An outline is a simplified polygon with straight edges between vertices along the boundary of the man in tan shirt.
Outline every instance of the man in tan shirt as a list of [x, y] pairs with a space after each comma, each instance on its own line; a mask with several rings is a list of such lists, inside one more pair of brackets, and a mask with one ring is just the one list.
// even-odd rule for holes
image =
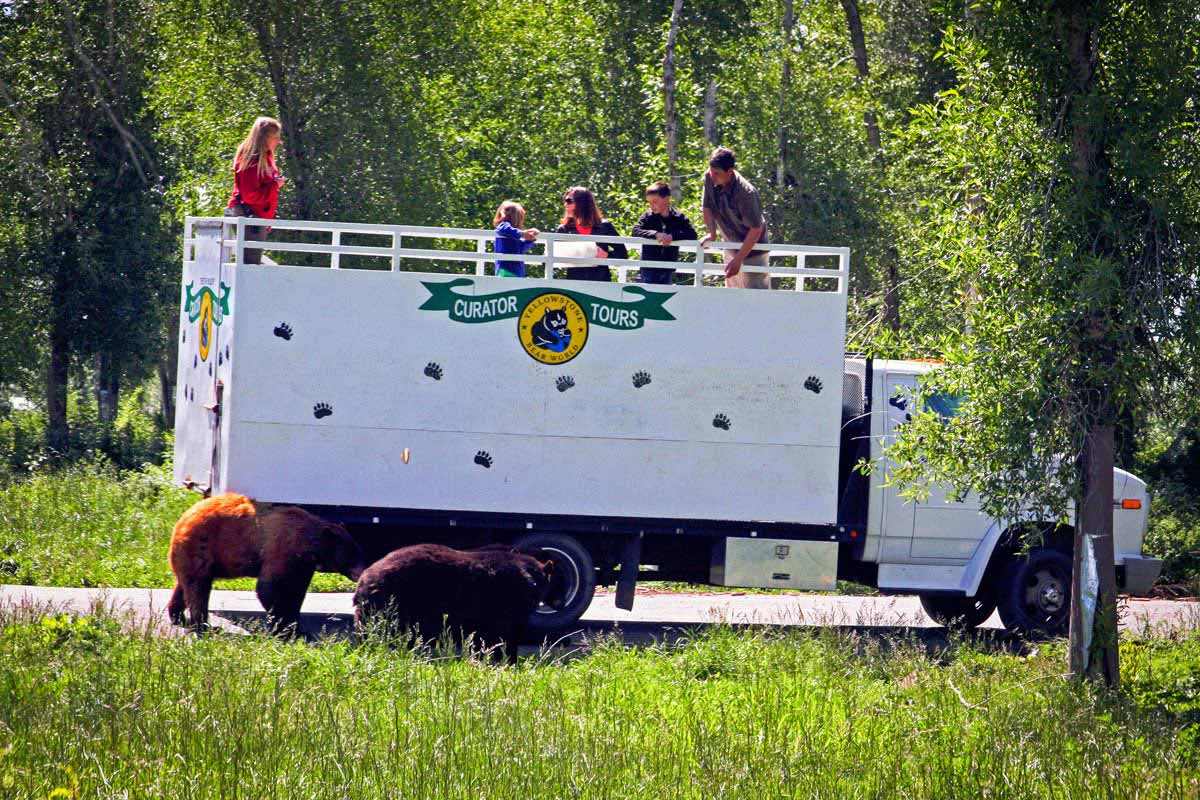
[[715, 240], [718, 228], [725, 241], [742, 241], [741, 247], [730, 257], [730, 250], [725, 251], [726, 286], [734, 288], [770, 289], [770, 276], [765, 273], [747, 273], [741, 270], [743, 265], [768, 266], [768, 250], [754, 250], [755, 245], [768, 242], [766, 219], [762, 212], [757, 189], [733, 168], [736, 162], [735, 152], [721, 146], [712, 152], [705, 177], [702, 204], [704, 220], [708, 233], [701, 241], [702, 245]]

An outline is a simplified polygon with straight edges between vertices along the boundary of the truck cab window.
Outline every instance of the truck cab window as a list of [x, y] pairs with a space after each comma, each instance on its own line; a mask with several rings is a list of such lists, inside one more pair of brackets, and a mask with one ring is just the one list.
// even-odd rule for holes
[[944, 422], [956, 416], [964, 400], [962, 395], [938, 392], [929, 396], [926, 401], [929, 409], [936, 413]]

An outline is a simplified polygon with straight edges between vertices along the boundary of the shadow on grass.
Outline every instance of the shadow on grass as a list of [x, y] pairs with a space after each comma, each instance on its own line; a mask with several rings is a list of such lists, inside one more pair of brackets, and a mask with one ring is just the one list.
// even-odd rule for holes
[[[807, 631], [880, 644], [920, 644], [931, 658], [938, 659], [965, 645], [989, 652], [1001, 652], [1016, 655], [1028, 655], [1032, 644], [1001, 629], [988, 628], [965, 631], [898, 625], [857, 625], [775, 624], [715, 622], [621, 622], [584, 620], [557, 639], [544, 642], [528, 639], [522, 643], [521, 655], [537, 654], [545, 647], [558, 651], [586, 651], [591, 643], [600, 640], [616, 640], [629, 647], [636, 647], [680, 644], [716, 629], [759, 632], [768, 634]], [[301, 613], [296, 632], [306, 640], [315, 641], [325, 638], [350, 638], [355, 631], [352, 615]], [[211, 613], [243, 629], [257, 631], [264, 629], [267, 616], [263, 612], [222, 610]]]

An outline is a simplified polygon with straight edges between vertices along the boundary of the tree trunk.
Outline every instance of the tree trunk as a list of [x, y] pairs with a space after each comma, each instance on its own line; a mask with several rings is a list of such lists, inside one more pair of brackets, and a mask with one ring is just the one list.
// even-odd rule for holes
[[710, 79], [706, 87], [704, 104], [703, 135], [710, 146], [715, 146], [717, 142], [717, 117], [718, 101], [717, 94], [718, 88], [715, 80]]
[[[887, 249], [883, 278], [884, 284], [884, 299], [883, 318], [884, 324], [893, 331], [900, 331], [901, 325], [899, 288], [900, 280], [898, 267], [899, 255], [895, 247]], [[858, 76], [857, 80], [860, 88], [865, 86], [870, 76], [870, 70], [861, 18], [857, 0], [841, 0], [849, 30], [854, 60]], [[868, 146], [878, 167], [883, 168], [883, 153], [877, 116], [870, 104], [866, 102], [863, 113], [864, 127]]]
[[889, 247], [886, 251], [886, 257], [888, 261], [886, 268], [884, 307], [884, 322], [893, 332], [900, 332], [901, 325], [899, 287], [900, 283], [898, 267], [899, 253], [895, 247]]
[[107, 426], [115, 423], [119, 402], [120, 380], [119, 372], [115, 367], [115, 360], [111, 355], [101, 354], [96, 357], [95, 396], [98, 412], [98, 419], [101, 424]]
[[787, 100], [791, 87], [791, 52], [794, 23], [793, 0], [785, 0], [782, 24], [783, 30], [783, 58], [779, 98], [777, 137], [776, 191], [783, 192], [786, 179], [787, 147], [788, 134], [786, 122]]
[[[1069, 668], [1074, 675], [1088, 673], [1114, 687], [1119, 681], [1119, 663], [1113, 531], [1114, 416], [1106, 377], [1117, 361], [1105, 312], [1097, 309], [1080, 326], [1082, 361], [1081, 384], [1092, 401], [1081, 460], [1082, 494], [1076, 526], [1069, 639]], [[1078, 195], [1092, 198], [1096, 206], [1108, 195], [1103, 122], [1088, 105], [1096, 100], [1094, 94], [1099, 55], [1094, 4], [1067, 0], [1062, 3], [1059, 21], [1065, 29], [1071, 84], [1066, 95], [1071, 122], [1071, 166]], [[1092, 210], [1081, 230], [1079, 250], [1104, 259], [1115, 251], [1098, 210]], [[1094, 554], [1098, 588], [1094, 618], [1087, 620], [1081, 603], [1085, 577], [1082, 563], [1089, 551]]]
[[69, 447], [69, 432], [67, 416], [67, 399], [70, 353], [70, 338], [63, 300], [66, 279], [61, 268], [54, 285], [49, 339], [49, 359], [46, 384], [47, 425], [45, 435], [47, 449], [52, 460], [59, 461], [67, 455]]
[[116, 419], [119, 400], [120, 381], [118, 372], [115, 368], [115, 360], [110, 354], [97, 354], [94, 360], [94, 390], [101, 435], [100, 447], [103, 451], [111, 453], [113, 425]]
[[160, 408], [161, 424], [164, 430], [174, 429], [175, 415], [175, 387], [172, 372], [173, 365], [164, 359], [160, 359], [157, 365], [157, 374], [159, 382], [160, 396]]
[[663, 85], [666, 144], [668, 160], [668, 175], [672, 196], [677, 199], [680, 197], [680, 181], [677, 167], [678, 159], [677, 128], [675, 97], [675, 53], [679, 22], [684, 0], [674, 0], [663, 61]]
[[168, 314], [166, 324], [166, 346], [163, 347], [156, 366], [160, 391], [159, 406], [163, 430], [173, 429], [175, 421], [175, 372], [180, 341], [179, 320], [178, 314]]
[[256, 9], [251, 20], [251, 25], [268, 71], [279, 109], [279, 120], [281, 124], [288, 169], [288, 183], [292, 206], [297, 219], [315, 220], [319, 202], [313, 189], [312, 172], [304, 130], [305, 120], [292, 93], [284, 59], [288, 43], [273, 32], [273, 25], [280, 24], [267, 19]]
[[[842, 5], [849, 28], [854, 60], [858, 74], [858, 81], [861, 87], [869, 79], [869, 65], [863, 30], [857, 0], [841, 0]], [[881, 138], [875, 111], [869, 105], [864, 109], [863, 117], [868, 145], [877, 160], [882, 160]]]
[[[1111, 424], [1095, 423], [1090, 427], [1081, 460], [1083, 499], [1080, 507], [1075, 531], [1069, 638], [1069, 670], [1076, 675], [1088, 674], [1102, 679], [1109, 687], [1119, 684], [1119, 664], [1113, 529], [1113, 503], [1114, 429]], [[1085, 575], [1084, 563], [1089, 551], [1094, 557], [1097, 581], [1094, 618], [1088, 621], [1082, 604]]]

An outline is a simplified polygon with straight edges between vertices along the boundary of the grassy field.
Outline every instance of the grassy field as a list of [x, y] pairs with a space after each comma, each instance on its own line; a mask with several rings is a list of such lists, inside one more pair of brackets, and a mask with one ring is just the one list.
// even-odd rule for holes
[[607, 641], [569, 657], [529, 657], [512, 669], [391, 649], [378, 642], [305, 644], [252, 636], [159, 637], [150, 631], [124, 632], [113, 618], [42, 617], [32, 609], [0, 610], [0, 796], [7, 798], [522, 798], [931, 798], [1194, 798], [1200, 795], [1197, 736], [1200, 725], [1200, 637], [1124, 647], [1125, 690], [1111, 696], [1060, 675], [1065, 658], [1057, 646], [1023, 657], [960, 645], [933, 655], [914, 642], [880, 640], [827, 631], [770, 635], [718, 628], [682, 645], [636, 650]]
[[[119, 472], [107, 466], [80, 464], [66, 470], [0, 486], [0, 583], [58, 586], [170, 588], [174, 582], [167, 558], [172, 529], [182, 512], [199, 499], [199, 494], [172, 486], [169, 473], [154, 467], [142, 472]], [[352, 591], [354, 585], [342, 576], [322, 573], [314, 577], [312, 591]], [[217, 581], [217, 589], [254, 589], [254, 579]]]
[[[80, 464], [58, 472], [0, 486], [0, 583], [53, 586], [170, 588], [174, 579], [166, 560], [172, 528], [182, 512], [199, 499], [199, 494], [173, 486], [168, 471], [152, 467], [142, 472], [118, 471], [106, 466]], [[338, 574], [318, 573], [309, 591], [353, 591], [353, 583]], [[643, 581], [642, 586], [663, 591], [730, 591], [722, 587]], [[217, 589], [254, 589], [254, 579], [216, 581]], [[848, 594], [874, 593], [869, 588], [841, 581], [837, 593]], [[771, 589], [738, 589], [744, 593], [778, 594], [791, 592]]]

